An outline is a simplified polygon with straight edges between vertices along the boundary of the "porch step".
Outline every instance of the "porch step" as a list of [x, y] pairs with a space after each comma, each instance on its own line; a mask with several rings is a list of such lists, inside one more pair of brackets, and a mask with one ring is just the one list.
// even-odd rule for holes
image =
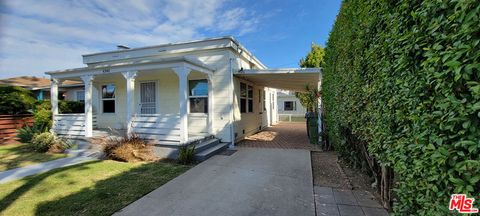
[[[204, 161], [216, 154], [224, 150], [228, 147], [228, 143], [214, 142], [212, 144], [208, 145], [208, 148], [203, 149], [205, 150], [200, 151], [195, 154], [195, 159], [198, 161]], [[213, 144], [214, 143], [216, 144]]]
[[209, 139], [204, 141], [200, 143], [195, 145], [195, 153], [197, 153], [202, 152], [202, 151], [211, 147], [221, 142], [220, 141], [220, 140], [216, 138], [212, 138], [214, 139]]

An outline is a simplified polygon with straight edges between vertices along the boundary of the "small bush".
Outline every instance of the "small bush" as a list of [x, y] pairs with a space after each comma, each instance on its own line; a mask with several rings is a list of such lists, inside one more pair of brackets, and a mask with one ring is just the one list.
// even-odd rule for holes
[[36, 134], [34, 135], [32, 140], [31, 143], [33, 149], [38, 152], [47, 152], [50, 148], [52, 146], [55, 144], [55, 136], [52, 134], [48, 132], [43, 132], [45, 133]]
[[194, 155], [195, 157], [195, 145], [189, 145], [191, 146], [183, 145], [185, 146], [181, 146], [179, 149], [178, 163], [186, 165], [187, 164], [191, 164], [195, 162]]
[[23, 143], [30, 143], [35, 135], [38, 134], [45, 132], [46, 132], [49, 130], [45, 127], [44, 127], [37, 125], [29, 126], [27, 125], [17, 130], [17, 135], [16, 135], [20, 140]]
[[73, 143], [71, 141], [61, 138], [56, 137], [55, 142], [49, 147], [48, 152], [53, 153], [61, 153], [65, 152], [65, 150], [72, 147], [73, 145]]
[[33, 111], [33, 114], [35, 125], [46, 128], [47, 130], [51, 128], [52, 124], [52, 118], [51, 105], [50, 101], [46, 100], [45, 101], [41, 101], [37, 102]]
[[44, 133], [36, 134], [34, 135], [31, 141], [31, 145], [34, 150], [38, 152], [48, 152], [46, 151], [53, 153], [61, 153], [72, 146], [72, 144], [70, 141], [60, 138], [57, 137], [49, 132], [42, 132]]
[[133, 134], [129, 137], [125, 135], [121, 138], [110, 138], [105, 142], [104, 152], [107, 158], [109, 159], [126, 162], [151, 161], [156, 161], [158, 158], [155, 156], [152, 145], [148, 144], [136, 134]]

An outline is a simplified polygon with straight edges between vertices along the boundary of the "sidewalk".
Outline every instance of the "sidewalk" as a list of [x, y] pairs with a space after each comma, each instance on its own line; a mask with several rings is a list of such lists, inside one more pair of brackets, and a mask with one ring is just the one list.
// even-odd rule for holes
[[78, 148], [74, 150], [68, 150], [69, 157], [50, 161], [33, 165], [18, 168], [0, 172], [0, 184], [19, 179], [24, 177], [41, 173], [54, 169], [81, 163], [88, 161], [96, 160], [98, 158], [98, 154], [89, 151], [89, 143], [82, 141], [77, 141]]

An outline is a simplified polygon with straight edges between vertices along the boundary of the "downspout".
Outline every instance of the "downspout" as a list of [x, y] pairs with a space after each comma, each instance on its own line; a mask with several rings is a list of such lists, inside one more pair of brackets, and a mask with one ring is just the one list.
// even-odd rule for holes
[[233, 71], [233, 65], [232, 63], [234, 59], [230, 55], [229, 62], [230, 78], [230, 82], [229, 91], [231, 92], [232, 96], [231, 102], [230, 117], [230, 130], [231, 142], [229, 146], [229, 149], [234, 149], [235, 147], [234, 125], [235, 120], [234, 117], [234, 110], [235, 94], [234, 90]]

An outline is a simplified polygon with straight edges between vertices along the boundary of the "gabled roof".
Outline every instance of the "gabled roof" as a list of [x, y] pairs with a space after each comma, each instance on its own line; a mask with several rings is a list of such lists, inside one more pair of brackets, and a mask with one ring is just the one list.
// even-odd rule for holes
[[[14, 77], [5, 79], [0, 79], [0, 85], [16, 86], [23, 87], [23, 88], [31, 90], [44, 89], [50, 88], [50, 79], [43, 78], [32, 76], [22, 76], [18, 77]], [[64, 80], [66, 81], [63, 81], [62, 86], [66, 87], [67, 86], [83, 86], [82, 82], [68, 80]]]

